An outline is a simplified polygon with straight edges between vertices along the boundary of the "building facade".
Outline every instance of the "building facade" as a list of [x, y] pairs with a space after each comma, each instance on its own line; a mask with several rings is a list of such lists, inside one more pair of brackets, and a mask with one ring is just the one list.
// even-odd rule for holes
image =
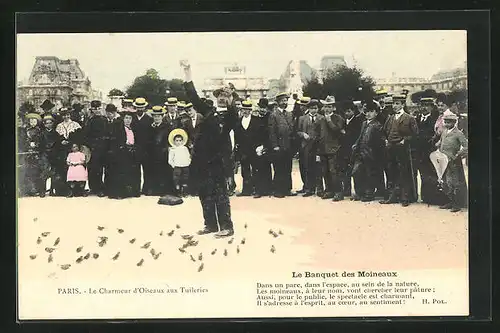
[[48, 100], [56, 105], [56, 108], [77, 103], [87, 104], [91, 99], [102, 99], [102, 93], [96, 90], [92, 89], [90, 80], [85, 74], [80, 67], [77, 59], [71, 59], [63, 60], [53, 56], [38, 56], [36, 59], [28, 81], [18, 84], [17, 91], [17, 109], [23, 102], [31, 102], [37, 110], [45, 100]]

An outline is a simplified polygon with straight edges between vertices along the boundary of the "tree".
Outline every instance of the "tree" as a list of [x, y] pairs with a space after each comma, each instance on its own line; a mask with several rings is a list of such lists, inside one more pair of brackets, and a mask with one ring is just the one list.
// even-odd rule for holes
[[168, 97], [176, 97], [180, 100], [186, 101], [186, 94], [183, 85], [183, 81], [179, 79], [166, 80], [161, 78], [155, 69], [148, 69], [144, 75], [135, 78], [133, 82], [126, 90], [127, 95], [131, 98], [143, 97], [148, 101], [150, 105], [162, 105]]
[[114, 88], [109, 91], [108, 96], [124, 96], [125, 94], [122, 90], [115, 88]]
[[311, 97], [324, 99], [328, 95], [334, 95], [337, 101], [354, 100], [359, 100], [367, 98], [372, 98], [374, 94], [374, 88], [375, 84], [372, 78], [368, 76], [365, 76], [363, 70], [359, 68], [342, 65], [327, 71], [324, 76], [322, 84], [320, 83], [316, 75], [313, 74], [313, 77], [304, 85], [303, 90], [305, 94]]

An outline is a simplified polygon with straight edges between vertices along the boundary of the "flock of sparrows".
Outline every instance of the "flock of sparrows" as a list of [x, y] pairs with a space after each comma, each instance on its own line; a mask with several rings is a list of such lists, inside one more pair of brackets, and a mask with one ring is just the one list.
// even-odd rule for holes
[[[182, 254], [187, 253], [186, 249], [196, 247], [200, 241], [194, 239], [194, 235], [181, 235], [181, 239], [185, 240], [184, 244], [178, 249]], [[49, 254], [47, 259], [50, 264], [53, 260], [53, 252], [56, 251], [61, 240], [58, 236], [51, 247], [45, 247], [45, 251]], [[81, 255], [74, 261], [78, 264], [82, 263], [84, 260], [88, 260], [92, 256], [93, 259], [98, 259], [100, 254], [87, 252], [85, 255]], [[198, 272], [201, 272], [204, 268], [203, 257], [203, 253], [199, 252], [197, 260], [193, 254], [189, 254], [190, 260], [194, 262], [202, 262], [198, 268]], [[37, 239], [37, 245], [40, 245], [52, 232], [42, 232]], [[108, 240], [108, 236], [99, 236], [97, 242], [98, 246], [102, 247], [106, 245]], [[162, 252], [158, 252], [152, 247], [149, 252], [154, 260], [158, 259]], [[240, 254], [240, 245], [246, 245], [246, 239], [244, 236], [236, 247], [236, 253]], [[269, 234], [276, 238], [284, 234], [280, 229], [277, 233], [270, 228]], [[141, 249], [150, 249], [152, 241], [149, 241], [140, 246]], [[66, 270], [70, 268], [72, 264], [64, 264], [59, 265], [62, 270]], [[78, 254], [82, 254], [84, 246], [80, 246], [75, 249]], [[120, 256], [120, 250], [111, 259], [114, 261], [118, 260]], [[175, 233], [175, 229], [173, 229], [167, 233], [168, 237], [172, 237]], [[145, 259], [142, 259], [135, 265], [139, 267], [143, 265]], [[136, 243], [136, 237], [129, 240], [130, 245]], [[270, 253], [275, 253], [276, 249], [273, 244], [270, 249]], [[234, 244], [234, 237], [228, 240], [228, 245]], [[229, 255], [228, 251], [226, 247], [223, 252], [224, 257]], [[103, 231], [106, 227], [97, 226], [97, 231]], [[30, 255], [30, 259], [33, 260], [37, 258], [37, 254]], [[214, 255], [218, 252], [216, 247], [210, 254]], [[117, 231], [120, 234], [124, 233], [123, 229], [118, 228]], [[176, 229], [180, 229], [180, 224], [176, 224]], [[244, 224], [245, 232], [248, 227], [247, 224]], [[165, 232], [161, 231], [159, 235], [163, 236]]]

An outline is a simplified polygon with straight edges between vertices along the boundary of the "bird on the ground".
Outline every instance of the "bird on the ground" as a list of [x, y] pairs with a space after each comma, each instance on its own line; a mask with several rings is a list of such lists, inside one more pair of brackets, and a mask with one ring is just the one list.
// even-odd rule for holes
[[36, 255], [31, 255], [29, 256], [31, 260], [33, 260], [38, 256]]
[[144, 261], [144, 259], [142, 259], [135, 265], [139, 266], [143, 266], [142, 265]]
[[124, 231], [124, 230], [119, 228], [118, 230], [117, 228], [118, 233], [123, 233]]
[[278, 238], [278, 234], [277, 233], [273, 231], [271, 234], [276, 238], [277, 236]]
[[60, 237], [58, 237], [55, 241], [53, 246], [57, 246], [60, 242]]
[[141, 247], [141, 248], [146, 249], [148, 249], [150, 247], [151, 243], [152, 242], [147, 242], [142, 246]]
[[181, 247], [183, 249], [185, 249], [189, 246], [188, 243], [184, 243]]
[[191, 255], [190, 254], [190, 258], [194, 263], [196, 261], [194, 257]]
[[210, 253], [213, 255], [215, 255], [217, 251], [217, 249], [215, 249]]
[[60, 266], [62, 270], [66, 270], [70, 268], [71, 266], [71, 264], [65, 264]]
[[187, 244], [189, 245], [187, 246], [196, 246], [198, 245], [198, 241], [195, 241], [191, 239], [192, 240], [188, 240]]
[[171, 230], [168, 234], [168, 236], [172, 236], [174, 234], [174, 230]]
[[159, 235], [162, 236], [163, 236], [163, 231], [161, 231]]
[[247, 224], [245, 222], [244, 228], [247, 229]]
[[240, 249], [238, 244], [236, 251], [238, 253], [240, 253]]
[[49, 232], [44, 232], [42, 233], [41, 234], [42, 237], [46, 237], [51, 233]]
[[278, 235], [283, 235], [283, 233], [281, 229], [280, 229], [278, 233], [280, 234]]
[[160, 252], [158, 253], [153, 256], [154, 260], [157, 260], [160, 255], [162, 252]]
[[33, 220], [35, 222], [39, 219], [36, 217], [34, 217]]
[[246, 239], [244, 237], [241, 241], [241, 244], [245, 245], [244, 244], [246, 243]]
[[128, 243], [133, 244], [136, 240], [136, 238], [134, 238], [128, 241], [130, 242]]
[[94, 253], [93, 256], [94, 259], [98, 259], [99, 258], [99, 254], [98, 253]]
[[180, 229], [180, 225], [178, 224], [176, 224], [176, 228], [179, 229]]
[[275, 247], [273, 246], [275, 245], [272, 245], [270, 251], [273, 253], [277, 252], [276, 251]]
[[234, 240], [234, 238], [231, 238], [228, 242], [228, 244], [232, 244]]
[[84, 257], [85, 261], [86, 260], [90, 258], [90, 253], [87, 253]]
[[152, 256], [155, 256], [156, 252], [154, 249], [155, 248], [151, 248], [150, 252]]
[[180, 248], [178, 249], [181, 253], [185, 253], [186, 251], [185, 252], [184, 248]]
[[111, 259], [113, 260], [117, 260], [120, 254], [120, 252], [117, 252], [113, 258]]
[[190, 240], [193, 238], [193, 235], [182, 235], [181, 237], [183, 238], [181, 239]]
[[48, 263], [51, 263], [53, 261], [53, 257], [51, 253], [48, 258]]
[[99, 226], [96, 228], [100, 231], [104, 230], [104, 227], [100, 226]]
[[80, 256], [80, 257], [76, 259], [76, 263], [78, 263], [78, 264], [82, 262], [84, 260], [82, 256]]
[[200, 261], [203, 260], [203, 255], [201, 252], [198, 257], [199, 262]]
[[43, 240], [39, 237], [38, 236], [37, 243], [38, 244], [40, 244], [42, 241]]
[[201, 263], [201, 264], [198, 269], [198, 272], [201, 272], [204, 268], [204, 263]]
[[56, 249], [52, 248], [46, 247], [45, 250], [46, 252], [51, 253]]
[[225, 249], [223, 254], [225, 255], [223, 256], [227, 256], [228, 254], [228, 253], [227, 249]]
[[77, 248], [76, 251], [77, 253], [78, 251], [78, 253], [82, 251], [83, 247], [84, 246], [81, 246]]
[[99, 236], [100, 240], [98, 242], [99, 247], [102, 247], [107, 243], [108, 237], [104, 236], [100, 237]]
[[269, 234], [273, 234], [274, 231], [271, 229], [269, 230]]

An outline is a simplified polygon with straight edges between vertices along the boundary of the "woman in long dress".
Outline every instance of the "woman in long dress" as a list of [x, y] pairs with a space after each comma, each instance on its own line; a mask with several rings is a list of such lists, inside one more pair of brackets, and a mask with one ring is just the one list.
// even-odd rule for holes
[[132, 113], [128, 111], [123, 113], [123, 122], [117, 122], [111, 132], [110, 145], [110, 168], [109, 172], [110, 178], [109, 198], [118, 199], [133, 197], [140, 197], [141, 170], [140, 169], [140, 150], [136, 143], [135, 133], [131, 126], [133, 119]]

